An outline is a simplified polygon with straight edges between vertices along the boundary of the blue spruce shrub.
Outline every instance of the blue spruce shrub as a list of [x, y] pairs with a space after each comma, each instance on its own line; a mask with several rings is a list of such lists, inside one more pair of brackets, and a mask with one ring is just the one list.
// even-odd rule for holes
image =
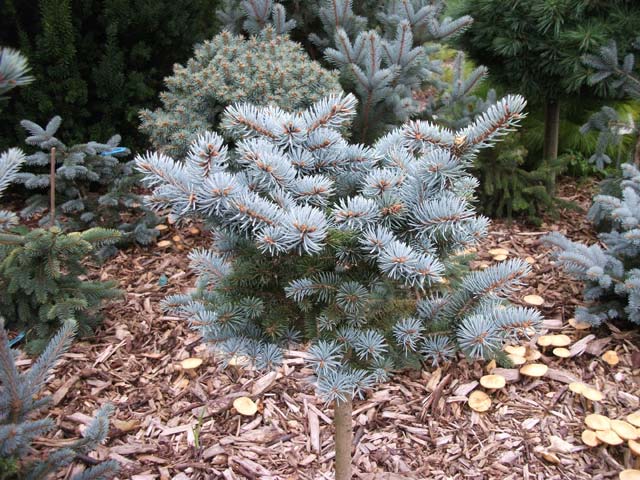
[[410, 122], [382, 137], [371, 147], [348, 143], [343, 136], [356, 112], [356, 98], [350, 94], [329, 96], [294, 114], [275, 106], [259, 107], [241, 102], [227, 108], [222, 117], [222, 131], [235, 142], [230, 147], [217, 132], [204, 132], [193, 142], [186, 159], [177, 161], [162, 153], [148, 153], [135, 159], [149, 189], [148, 206], [169, 212], [176, 221], [195, 216], [208, 222], [214, 238], [212, 248], [191, 251], [191, 268], [199, 275], [194, 293], [167, 297], [163, 307], [188, 320], [225, 359], [245, 355], [260, 368], [271, 368], [282, 361], [282, 349], [292, 342], [311, 340], [310, 362], [318, 378], [318, 389], [326, 400], [348, 400], [388, 377], [391, 370], [403, 364], [440, 363], [454, 358], [458, 350], [471, 359], [501, 357], [503, 344], [533, 333], [543, 318], [535, 309], [512, 306], [507, 299], [531, 270], [525, 262], [515, 259], [469, 274], [465, 251], [482, 241], [488, 229], [489, 219], [476, 215], [472, 205], [477, 182], [466, 171], [480, 149], [489, 147], [523, 118], [524, 99], [512, 95], [497, 102], [466, 128], [454, 131], [423, 121]]

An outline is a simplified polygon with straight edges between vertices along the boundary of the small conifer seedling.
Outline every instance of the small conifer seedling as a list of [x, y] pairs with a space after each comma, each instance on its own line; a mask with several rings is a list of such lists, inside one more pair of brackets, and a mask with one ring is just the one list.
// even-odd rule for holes
[[[28, 371], [20, 372], [15, 363], [16, 353], [11, 348], [3, 322], [0, 318], [0, 381], [2, 385], [0, 392], [0, 478], [8, 480], [30, 479], [43, 480], [49, 478], [50, 474], [67, 466], [79, 455], [92, 451], [106, 439], [109, 428], [108, 416], [113, 412], [113, 407], [107, 404], [100, 409], [79, 440], [45, 455], [41, 452], [34, 452], [31, 444], [34, 438], [51, 431], [56, 424], [49, 418], [37, 418], [38, 414], [45, 408], [50, 399], [46, 397], [39, 397], [48, 375], [60, 357], [68, 348], [75, 333], [75, 322], [65, 322], [60, 330], [51, 340], [41, 355]], [[118, 463], [114, 461], [100, 462], [84, 471], [71, 477], [72, 480], [109, 480], [118, 472]]]
[[[25, 143], [40, 149], [26, 157], [23, 170], [16, 175], [15, 182], [23, 185], [32, 192], [20, 214], [22, 218], [30, 218], [37, 214], [43, 214], [40, 220], [40, 226], [51, 224], [49, 197], [51, 181], [49, 168], [52, 148], [55, 148], [55, 179], [54, 186], [58, 212], [54, 213], [56, 223], [66, 231], [81, 230], [98, 226], [117, 229], [120, 233], [117, 245], [124, 245], [135, 242], [144, 245], [150, 244], [160, 234], [154, 228], [159, 219], [148, 209], [144, 207], [142, 199], [135, 191], [138, 180], [132, 161], [124, 162], [122, 158], [131, 153], [128, 149], [119, 145], [120, 138], [117, 134], [104, 143], [92, 141], [87, 143], [68, 146], [57, 137], [62, 119], [56, 115], [44, 128], [31, 121], [23, 120], [21, 124], [28, 134]], [[114, 241], [100, 248], [98, 255], [103, 258], [116, 253]]]

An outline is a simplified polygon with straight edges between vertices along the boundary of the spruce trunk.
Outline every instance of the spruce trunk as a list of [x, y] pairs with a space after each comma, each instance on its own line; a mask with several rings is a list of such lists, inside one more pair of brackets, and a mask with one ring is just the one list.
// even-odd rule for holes
[[640, 132], [637, 137], [636, 142], [634, 154], [634, 162], [635, 166], [640, 168]]
[[545, 107], [545, 128], [543, 154], [543, 159], [546, 166], [549, 170], [548, 176], [546, 182], [546, 189], [549, 194], [553, 195], [555, 191], [555, 172], [551, 172], [552, 164], [558, 157], [559, 134], [560, 118], [560, 106], [558, 100], [547, 100]]
[[335, 437], [335, 480], [351, 480], [352, 446], [353, 441], [352, 418], [352, 399], [348, 398], [345, 402], [335, 402], [334, 419]]

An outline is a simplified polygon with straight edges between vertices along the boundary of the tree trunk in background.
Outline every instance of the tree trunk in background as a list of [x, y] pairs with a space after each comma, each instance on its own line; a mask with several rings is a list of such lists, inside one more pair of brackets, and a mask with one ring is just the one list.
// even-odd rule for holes
[[352, 400], [350, 397], [346, 402], [335, 402], [334, 418], [335, 438], [335, 480], [351, 480], [352, 476], [351, 472], [352, 454], [353, 435], [352, 422]]
[[635, 147], [634, 158], [634, 162], [635, 166], [640, 168], [640, 133], [637, 134], [637, 139]]
[[[560, 119], [560, 106], [557, 100], [548, 99], [546, 103], [545, 108], [545, 130], [544, 137], [543, 160], [549, 169], [552, 162], [558, 158], [559, 133]], [[550, 173], [547, 179], [547, 192], [552, 196], [555, 192], [555, 173]]]

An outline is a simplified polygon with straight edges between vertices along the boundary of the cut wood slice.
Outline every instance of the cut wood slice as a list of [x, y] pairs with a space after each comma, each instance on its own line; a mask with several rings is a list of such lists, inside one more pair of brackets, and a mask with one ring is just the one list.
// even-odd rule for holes
[[497, 367], [496, 361], [495, 360], [491, 360], [485, 367], [485, 371], [489, 374]]
[[628, 415], [627, 418], [628, 423], [632, 424], [633, 425], [638, 428], [640, 428], [640, 410]]
[[524, 302], [530, 305], [536, 306], [540, 306], [544, 304], [545, 301], [541, 296], [537, 295], [526, 295], [523, 299]]
[[528, 361], [535, 361], [540, 359], [542, 355], [541, 352], [535, 349], [528, 348], [526, 353], [525, 358]]
[[480, 378], [480, 383], [484, 388], [491, 389], [499, 389], [503, 388], [506, 384], [506, 378], [500, 375], [486, 375]]
[[523, 357], [518, 355], [512, 354], [508, 354], [507, 356], [513, 365], [517, 366], [522, 365], [526, 363], [526, 359]]
[[491, 398], [484, 392], [477, 390], [470, 394], [468, 402], [470, 408], [477, 412], [484, 412], [488, 411], [491, 405]]
[[570, 337], [566, 335], [562, 334], [558, 335], [552, 335], [551, 338], [551, 345], [555, 347], [566, 347], [572, 343], [572, 341]]
[[590, 387], [586, 387], [582, 392], [582, 396], [588, 400], [596, 402], [598, 402], [602, 401], [604, 397], [603, 393], [596, 389]]
[[601, 431], [605, 431], [610, 429], [610, 420], [608, 417], [598, 414], [591, 414], [586, 417], [584, 421], [587, 426], [592, 430]]
[[258, 409], [256, 403], [248, 397], [237, 397], [233, 402], [233, 406], [241, 415], [248, 416], [252, 416], [256, 414]]
[[624, 421], [620, 420], [611, 420], [611, 429], [623, 439], [626, 440], [635, 440], [639, 438], [638, 432], [634, 426]]
[[169, 240], [162, 240], [157, 243], [157, 247], [162, 248], [167, 248], [171, 246], [172, 244], [173, 243]]
[[501, 255], [497, 255], [493, 256], [493, 260], [496, 261], [500, 261], [500, 262], [505, 260], [509, 257], [508, 256], [504, 254], [499, 254]]
[[539, 337], [538, 336], [537, 343], [539, 346], [546, 347], [551, 346], [552, 342], [552, 335], [543, 335]]
[[610, 350], [605, 352], [602, 356], [602, 358], [608, 365], [613, 366], [617, 365], [619, 362], [619, 358], [617, 354], [614, 350]]
[[181, 361], [181, 365], [184, 370], [190, 370], [198, 368], [203, 362], [204, 361], [200, 358], [192, 357], [194, 358], [188, 358]]
[[602, 442], [609, 445], [614, 446], [620, 445], [624, 443], [624, 440], [617, 435], [613, 430], [597, 430], [596, 433], [597, 438]]
[[506, 249], [502, 248], [493, 248], [495, 249], [490, 249], [488, 252], [490, 255], [494, 257], [499, 255], [503, 255], [507, 256], [509, 253], [510, 252]]
[[160, 225], [156, 225], [154, 228], [159, 231], [164, 231], [168, 230], [169, 227], [168, 226], [163, 224], [158, 224]]
[[632, 469], [626, 469], [619, 474], [619, 480], [640, 480], [640, 470]]
[[535, 377], [542, 377], [547, 373], [548, 369], [547, 365], [534, 363], [526, 365], [520, 368], [520, 373], [526, 376]]
[[569, 325], [576, 329], [577, 330], [586, 330], [591, 328], [591, 324], [584, 322], [580, 322], [575, 319], [576, 318], [572, 318], [568, 320]]
[[581, 438], [584, 444], [590, 447], [594, 447], [599, 446], [600, 442], [597, 437], [596, 432], [593, 431], [588, 429], [585, 429], [582, 433]]
[[526, 355], [526, 346], [521, 346], [507, 345], [504, 347], [504, 351], [509, 354], [512, 354], [523, 357]]
[[571, 352], [566, 348], [562, 347], [557, 347], [553, 349], [553, 354], [558, 357], [561, 358], [568, 358], [571, 356]]
[[628, 445], [630, 450], [632, 454], [636, 456], [640, 456], [640, 442], [633, 440], [629, 440]]
[[578, 394], [582, 394], [587, 387], [588, 386], [580, 382], [571, 382], [569, 385], [569, 389], [573, 392]]

